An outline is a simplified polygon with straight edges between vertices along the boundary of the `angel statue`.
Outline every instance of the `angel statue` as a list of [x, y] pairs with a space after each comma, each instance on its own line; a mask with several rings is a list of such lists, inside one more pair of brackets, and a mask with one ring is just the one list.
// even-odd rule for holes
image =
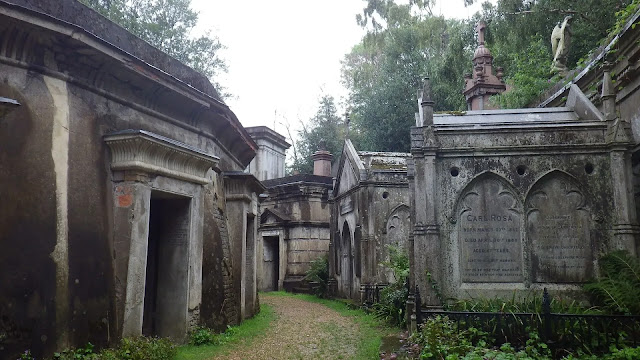
[[571, 24], [573, 17], [571, 16], [566, 16], [562, 22], [556, 25], [552, 32], [551, 39], [553, 57], [552, 72], [557, 72], [564, 76], [566, 75], [568, 70], [567, 65], [567, 60], [571, 39]]

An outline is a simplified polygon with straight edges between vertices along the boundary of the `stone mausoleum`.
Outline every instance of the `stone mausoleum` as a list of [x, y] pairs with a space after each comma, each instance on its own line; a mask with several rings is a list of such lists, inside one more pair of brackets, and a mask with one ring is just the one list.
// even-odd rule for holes
[[304, 277], [312, 262], [328, 253], [330, 238], [330, 218], [329, 195], [333, 185], [331, 174], [331, 163], [332, 155], [326, 151], [318, 151], [313, 154], [314, 166], [314, 174], [300, 174], [266, 180], [262, 182], [266, 189], [260, 204], [261, 213], [258, 231], [257, 253], [258, 257], [257, 264], [259, 276], [258, 287], [261, 291], [285, 290], [292, 291], [302, 290]]
[[[612, 250], [623, 249], [636, 256], [639, 252], [638, 199], [640, 192], [640, 135], [638, 103], [640, 81], [637, 68], [640, 30], [632, 26], [640, 17], [638, 12], [611, 42], [597, 51], [582, 71], [572, 73], [536, 108], [505, 110], [477, 110], [459, 114], [434, 114], [429, 81], [425, 81], [415, 126], [411, 130], [411, 159], [408, 172], [411, 193], [410, 286], [409, 309], [414, 312], [420, 307], [439, 307], [446, 298], [510, 296], [547, 288], [551, 293], [579, 296], [583, 284], [597, 276], [599, 257]], [[413, 307], [419, 293], [420, 303]], [[488, 49], [479, 52], [489, 55]]]
[[206, 78], [146, 43], [75, 0], [0, 0], [0, 263], [0, 359], [15, 358], [27, 348], [39, 359], [56, 351], [90, 342], [99, 346], [114, 344], [122, 336], [158, 335], [182, 342], [191, 328], [201, 324], [221, 330], [255, 313], [257, 302], [256, 244], [259, 194], [264, 189], [253, 175], [243, 173], [259, 148]]
[[441, 302], [428, 280], [428, 273], [441, 290], [444, 298], [509, 296], [514, 290], [543, 289], [570, 294], [597, 274], [599, 255], [613, 249], [625, 249], [636, 254], [638, 227], [632, 193], [631, 164], [631, 134], [624, 121], [616, 115], [613, 88], [609, 74], [605, 71], [601, 110], [594, 106], [576, 85], [572, 86], [563, 107], [532, 109], [470, 111], [462, 115], [433, 115], [429, 81], [425, 82], [417, 124], [411, 131], [412, 167], [409, 172], [412, 203], [411, 286], [417, 285], [423, 305], [438, 306]]
[[382, 265], [389, 260], [389, 246], [393, 246], [402, 252], [408, 252], [408, 240], [410, 231], [409, 184], [407, 178], [407, 160], [411, 159], [411, 154], [405, 153], [377, 152], [357, 152], [348, 138], [344, 145], [341, 157], [337, 165], [337, 175], [331, 199], [331, 223], [330, 276], [333, 294], [340, 297], [353, 299], [362, 302], [374, 302], [379, 289], [395, 281], [392, 271]]

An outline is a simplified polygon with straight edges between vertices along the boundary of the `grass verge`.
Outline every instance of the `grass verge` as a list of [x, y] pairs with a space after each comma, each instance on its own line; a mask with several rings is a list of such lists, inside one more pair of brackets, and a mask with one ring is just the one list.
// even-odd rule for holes
[[262, 304], [260, 313], [254, 317], [246, 320], [234, 328], [233, 335], [229, 336], [223, 344], [217, 345], [206, 345], [202, 346], [186, 345], [178, 347], [177, 360], [193, 360], [214, 359], [216, 355], [221, 355], [238, 346], [248, 346], [258, 336], [265, 333], [269, 326], [277, 317], [270, 305]]

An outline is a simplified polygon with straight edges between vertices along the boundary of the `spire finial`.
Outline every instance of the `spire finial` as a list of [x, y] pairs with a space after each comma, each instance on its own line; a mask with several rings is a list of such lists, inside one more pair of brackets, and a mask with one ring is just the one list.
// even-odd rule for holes
[[485, 41], [485, 37], [486, 23], [483, 21], [479, 21], [476, 27], [476, 31], [478, 35], [478, 44], [480, 45], [484, 45]]
[[429, 78], [425, 77], [423, 81], [423, 85], [421, 105], [422, 113], [422, 126], [428, 126], [433, 125], [433, 107], [434, 103], [432, 99], [432, 92]]

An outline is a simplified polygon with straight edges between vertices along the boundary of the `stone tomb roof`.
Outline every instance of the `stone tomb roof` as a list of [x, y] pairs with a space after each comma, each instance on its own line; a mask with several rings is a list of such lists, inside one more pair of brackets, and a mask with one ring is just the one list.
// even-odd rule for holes
[[[127, 31], [76, 0], [0, 0], [0, 44], [4, 44], [1, 50], [5, 57], [12, 57], [31, 70], [63, 78], [69, 82], [113, 98], [128, 106], [135, 106], [146, 112], [211, 138], [221, 146], [227, 154], [245, 168], [254, 156], [257, 146], [234, 114], [222, 100], [206, 77]], [[55, 52], [53, 65], [42, 58], [46, 46]], [[21, 43], [10, 40], [16, 38], [29, 39]]]

